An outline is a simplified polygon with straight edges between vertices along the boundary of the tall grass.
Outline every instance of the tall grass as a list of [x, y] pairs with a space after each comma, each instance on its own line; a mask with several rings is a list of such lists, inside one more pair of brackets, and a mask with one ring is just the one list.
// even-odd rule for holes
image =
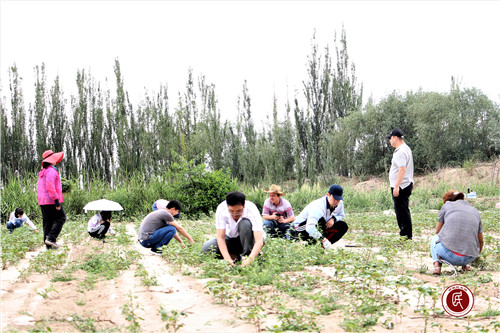
[[37, 191], [37, 176], [35, 175], [28, 177], [21, 177], [18, 175], [10, 175], [7, 181], [3, 186], [0, 194], [1, 202], [1, 220], [5, 223], [8, 219], [10, 213], [19, 207], [24, 209], [25, 212], [29, 214], [31, 220], [41, 218], [41, 213], [38, 206]]
[[[103, 180], [91, 179], [69, 180], [71, 190], [64, 194], [64, 207], [67, 215], [79, 215], [84, 213], [83, 208], [85, 204], [91, 201], [104, 198], [118, 202], [124, 207], [123, 216], [129, 217], [143, 216], [151, 211], [151, 207], [154, 201], [160, 198], [171, 199], [179, 198], [184, 194], [176, 191], [182, 191], [182, 187], [174, 191], [174, 187], [163, 174], [153, 177], [146, 177], [138, 173], [126, 178], [117, 180], [113, 188]], [[37, 175], [21, 178], [11, 174], [5, 182], [1, 190], [1, 217], [4, 224], [8, 218], [8, 214], [18, 207], [22, 207], [34, 223], [41, 223], [41, 214], [37, 201]], [[377, 212], [394, 208], [388, 184], [387, 188], [366, 190], [358, 190], [352, 181], [340, 182], [344, 189], [344, 202], [347, 213]], [[441, 182], [435, 181], [429, 185], [417, 183], [410, 198], [410, 207], [412, 211], [419, 212], [441, 208], [443, 194], [450, 189], [466, 192], [464, 185], [454, 182]], [[314, 200], [326, 195], [329, 185], [304, 185], [299, 188], [295, 184], [291, 183], [284, 186], [285, 198], [291, 202], [296, 216], [308, 204]], [[496, 183], [476, 181], [467, 185], [477, 192], [478, 198], [472, 203], [480, 210], [491, 210], [499, 200], [500, 186]], [[246, 194], [248, 200], [253, 201], [261, 211], [264, 202], [268, 195], [263, 188], [251, 187], [241, 184], [237, 188]], [[192, 216], [194, 212], [184, 211], [187, 216]], [[295, 190], [288, 191], [288, 187]]]

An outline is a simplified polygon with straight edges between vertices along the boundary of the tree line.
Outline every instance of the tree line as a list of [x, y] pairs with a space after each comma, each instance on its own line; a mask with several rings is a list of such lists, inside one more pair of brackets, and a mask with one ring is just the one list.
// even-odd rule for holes
[[452, 78], [449, 93], [410, 91], [403, 94], [394, 91], [376, 103], [370, 98], [366, 104], [362, 104], [363, 88], [357, 79], [355, 65], [348, 56], [346, 33], [343, 29], [338, 39], [335, 33], [333, 53], [328, 45], [321, 49], [313, 35], [302, 92], [304, 99], [287, 100], [281, 106], [275, 97], [263, 125], [260, 129], [253, 120], [251, 92], [244, 81], [233, 120], [222, 120], [215, 87], [204, 75], [195, 76], [192, 70], [188, 70], [185, 90], [180, 93], [177, 105], [170, 105], [168, 85], [160, 85], [157, 91], [147, 91], [138, 105], [133, 106], [129, 99], [118, 58], [114, 64], [116, 91], [105, 90], [85, 69], [76, 72], [77, 93], [67, 99], [57, 76], [52, 84], [47, 83], [45, 64], [35, 67], [35, 96], [33, 104], [25, 105], [21, 78], [16, 64], [9, 68], [10, 108], [6, 108], [6, 96], [1, 101], [1, 170], [3, 182], [12, 174], [24, 175], [39, 170], [41, 154], [47, 149], [65, 152], [65, 158], [60, 167], [65, 178], [99, 178], [108, 182], [138, 172], [147, 177], [163, 172], [180, 156], [197, 164], [205, 164], [209, 170], [227, 170], [234, 179], [253, 185], [270, 182], [279, 183], [293, 179], [300, 183], [332, 180], [337, 176], [378, 175], [387, 172], [393, 150], [384, 136], [397, 126], [405, 133], [406, 141], [413, 150], [416, 171], [426, 171], [448, 165], [459, 164], [468, 159], [485, 160], [500, 153], [500, 107], [477, 88], [464, 88]]

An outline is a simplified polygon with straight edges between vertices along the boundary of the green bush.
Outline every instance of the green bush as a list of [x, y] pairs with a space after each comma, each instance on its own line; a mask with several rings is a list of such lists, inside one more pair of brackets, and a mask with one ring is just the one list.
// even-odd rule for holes
[[187, 161], [179, 155], [178, 158], [179, 162], [172, 165], [170, 170], [167, 172], [166, 177], [168, 181], [168, 199], [176, 199], [180, 201], [182, 205], [182, 211], [192, 218], [197, 218], [203, 215], [207, 215], [214, 211], [220, 203], [224, 200], [227, 193], [238, 189], [236, 181], [231, 179], [230, 170], [221, 170], [209, 171], [204, 164], [195, 165], [194, 161]]

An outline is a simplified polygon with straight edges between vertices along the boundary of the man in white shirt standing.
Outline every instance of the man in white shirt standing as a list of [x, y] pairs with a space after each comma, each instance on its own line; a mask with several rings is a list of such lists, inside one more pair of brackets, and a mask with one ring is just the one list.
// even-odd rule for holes
[[226, 195], [226, 200], [219, 204], [215, 214], [216, 224], [216, 238], [210, 240], [205, 243], [202, 248], [203, 253], [215, 252], [219, 258], [223, 258], [232, 266], [243, 256], [249, 256], [241, 262], [243, 266], [248, 266], [259, 254], [264, 244], [265, 234], [263, 230], [262, 218], [258, 209], [255, 204], [247, 200], [244, 194], [240, 192], [231, 192]]
[[412, 225], [411, 216], [409, 208], [409, 198], [412, 192], [414, 180], [413, 178], [414, 168], [412, 152], [410, 148], [404, 141], [404, 135], [401, 129], [397, 128], [392, 130], [390, 134], [385, 137], [390, 140], [391, 146], [395, 148], [389, 173], [389, 178], [393, 202], [397, 220], [400, 231], [400, 236], [412, 239]]

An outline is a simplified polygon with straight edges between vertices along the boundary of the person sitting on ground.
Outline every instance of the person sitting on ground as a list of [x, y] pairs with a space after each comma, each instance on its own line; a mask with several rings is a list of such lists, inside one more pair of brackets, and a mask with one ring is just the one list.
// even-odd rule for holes
[[273, 184], [268, 190], [265, 190], [269, 196], [264, 202], [262, 215], [265, 220], [263, 224], [265, 232], [271, 237], [282, 236], [280, 237], [289, 239], [288, 231], [291, 222], [295, 220], [293, 209], [289, 201], [282, 197], [285, 193], [281, 191], [281, 187]]
[[150, 248], [153, 253], [157, 254], [161, 254], [162, 252], [160, 248], [169, 244], [170, 240], [174, 238], [183, 246], [185, 246], [183, 241], [177, 234], [177, 232], [189, 240], [190, 244], [194, 243], [193, 239], [189, 234], [179, 223], [175, 222], [173, 216], [178, 214], [181, 210], [181, 206], [180, 202], [176, 200], [171, 200], [165, 208], [161, 208], [147, 215], [142, 222], [139, 229], [138, 239], [142, 246], [146, 248]]
[[36, 233], [40, 233], [39, 232], [37, 228], [24, 213], [23, 209], [21, 208], [16, 208], [10, 215], [9, 220], [6, 225], [6, 226], [10, 233], [12, 233], [14, 229], [18, 228], [24, 225], [24, 223], [27, 223], [29, 227], [35, 231]]
[[244, 267], [250, 265], [260, 252], [264, 244], [265, 234], [263, 230], [262, 218], [258, 209], [255, 204], [247, 200], [244, 194], [240, 192], [231, 192], [226, 195], [226, 200], [221, 203], [217, 208], [215, 216], [216, 222], [216, 238], [209, 240], [203, 246], [201, 251], [205, 254], [215, 252], [218, 258], [226, 260], [232, 266], [244, 256], [249, 256], [241, 262]]
[[[167, 207], [168, 203], [170, 202], [164, 199], [160, 199], [156, 201], [155, 201], [152, 206], [152, 210], [155, 211], [159, 209], [164, 209]], [[180, 218], [180, 211], [179, 213], [173, 216], [175, 218]]]
[[463, 270], [470, 270], [468, 264], [477, 258], [482, 250], [484, 244], [481, 220], [479, 211], [466, 201], [464, 193], [456, 191], [447, 191], [443, 196], [443, 205], [440, 211], [436, 228], [436, 233], [431, 240], [431, 255], [433, 259], [434, 267], [433, 275], [440, 275], [443, 260], [455, 266], [462, 266]]
[[295, 220], [293, 233], [294, 237], [308, 241], [311, 245], [321, 239], [322, 248], [327, 249], [333, 248], [332, 244], [341, 239], [348, 229], [347, 223], [343, 221], [345, 217], [343, 199], [343, 190], [340, 185], [334, 184], [329, 188], [326, 197], [319, 198], [307, 205]]
[[96, 214], [92, 217], [90, 219], [88, 223], [88, 232], [90, 236], [99, 239], [104, 239], [108, 230], [112, 234], [116, 234], [110, 226], [111, 219], [112, 215], [112, 211], [102, 211]]

